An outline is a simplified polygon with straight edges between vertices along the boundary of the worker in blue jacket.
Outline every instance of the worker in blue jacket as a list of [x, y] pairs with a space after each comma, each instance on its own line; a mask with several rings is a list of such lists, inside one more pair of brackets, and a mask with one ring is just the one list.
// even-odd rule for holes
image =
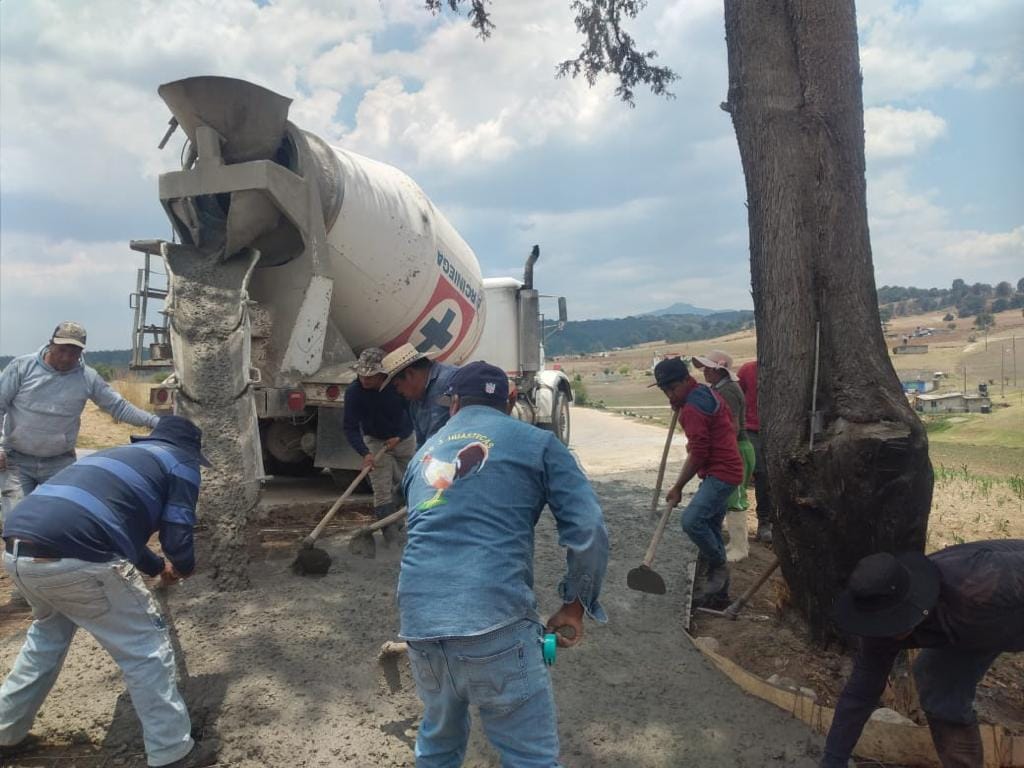
[[[132, 703], [141, 722], [149, 766], [189, 766], [206, 764], [202, 751], [194, 748], [189, 715], [175, 682], [175, 661], [166, 626], [140, 571], [167, 586], [194, 572], [193, 532], [200, 481], [199, 464], [210, 465], [201, 452], [201, 429], [181, 416], [164, 416], [149, 436], [132, 436], [132, 444], [98, 452], [80, 460], [56, 474], [17, 505], [4, 523], [4, 566], [33, 609], [33, 620], [22, 648], [0, 690], [0, 758], [28, 750], [34, 742], [28, 731], [58, 676], [74, 634], [79, 627], [91, 634], [121, 666]], [[157, 532], [164, 556], [151, 552], [146, 543]]]
[[543, 660], [541, 641], [546, 629], [538, 614], [533, 575], [534, 528], [547, 505], [557, 525], [559, 544], [565, 549], [566, 571], [559, 587], [560, 607], [546, 622], [547, 632], [572, 629], [557, 640], [564, 648], [579, 643], [584, 636], [584, 614], [599, 622], [607, 621], [599, 599], [608, 559], [608, 535], [595, 492], [570, 452], [553, 434], [507, 416], [508, 378], [499, 367], [476, 361], [457, 370], [445, 391], [451, 418], [418, 451], [406, 473], [404, 484], [408, 507], [408, 539], [402, 558], [398, 589], [400, 636], [408, 642], [410, 661], [424, 712], [415, 747], [417, 768], [450, 768], [462, 764], [469, 732], [469, 706], [477, 707], [489, 739], [502, 755], [502, 766], [549, 768], [559, 765], [559, 743], [552, 685]]

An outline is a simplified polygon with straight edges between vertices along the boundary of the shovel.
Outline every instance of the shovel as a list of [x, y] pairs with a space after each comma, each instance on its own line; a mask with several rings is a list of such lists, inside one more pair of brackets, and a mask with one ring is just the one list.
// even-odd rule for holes
[[733, 620], [737, 619], [741, 610], [752, 597], [757, 592], [776, 570], [780, 564], [777, 557], [758, 579], [736, 600], [723, 610], [717, 610], [701, 607], [699, 607], [695, 610], [708, 614]]
[[679, 407], [672, 408], [672, 415], [658, 473], [656, 485], [653, 496], [650, 514], [650, 520], [654, 520], [656, 516], [659, 501], [670, 449], [673, 437], [678, 420]]
[[627, 575], [627, 586], [631, 589], [652, 594], [666, 594], [666, 588], [663, 578], [650, 567], [653, 562], [657, 547], [663, 535], [669, 518], [674, 507], [667, 506], [661, 517], [641, 565], [629, 571]]
[[[291, 569], [298, 575], [325, 575], [328, 571], [331, 564], [331, 559], [327, 552], [314, 546], [316, 541], [343, 503], [354, 491], [370, 471], [370, 467], [364, 467], [344, 492], [334, 503], [315, 528], [302, 542], [296, 558], [291, 565]], [[384, 446], [373, 455], [375, 461], [380, 459], [388, 448]]]
[[405, 518], [407, 513], [407, 508], [403, 507], [396, 511], [367, 526], [356, 531], [348, 542], [348, 546], [350, 553], [373, 559], [376, 554], [376, 545], [373, 533], [390, 525], [398, 522]]

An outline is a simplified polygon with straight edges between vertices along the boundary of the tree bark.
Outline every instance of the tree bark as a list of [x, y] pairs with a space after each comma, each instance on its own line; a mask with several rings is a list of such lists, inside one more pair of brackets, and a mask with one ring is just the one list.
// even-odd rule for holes
[[[924, 428], [908, 404], [888, 356], [878, 311], [866, 209], [863, 108], [855, 10], [853, 0], [724, 0], [730, 88], [725, 108], [732, 116], [746, 181], [753, 293], [757, 330], [761, 416], [776, 518], [776, 548], [797, 608], [806, 616], [816, 640], [825, 641], [833, 631], [831, 606], [858, 559], [875, 551], [923, 550], [933, 481]], [[815, 335], [820, 322], [820, 366], [816, 400], [823, 428], [810, 449], [810, 414], [814, 397]]]

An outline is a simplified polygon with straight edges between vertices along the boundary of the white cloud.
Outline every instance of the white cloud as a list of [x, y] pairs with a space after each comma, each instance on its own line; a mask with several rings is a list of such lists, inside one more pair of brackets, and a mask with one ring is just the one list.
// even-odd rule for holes
[[913, 155], [925, 150], [938, 138], [945, 136], [947, 128], [945, 120], [925, 109], [903, 110], [888, 106], [865, 109], [866, 152], [869, 160], [902, 157]]
[[1002, 232], [990, 232], [958, 227], [950, 213], [936, 202], [937, 190], [916, 194], [910, 187], [905, 168], [880, 173], [868, 186], [868, 204], [874, 261], [879, 284], [915, 284], [929, 287], [949, 284], [955, 277], [965, 277], [970, 282], [980, 280], [995, 281], [1009, 279], [1024, 263], [1024, 224]]

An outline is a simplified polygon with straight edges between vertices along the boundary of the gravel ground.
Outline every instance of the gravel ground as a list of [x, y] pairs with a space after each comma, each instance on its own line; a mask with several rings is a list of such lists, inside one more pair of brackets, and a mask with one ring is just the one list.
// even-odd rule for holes
[[[207, 738], [218, 739], [223, 766], [409, 766], [420, 709], [404, 659], [399, 663], [400, 690], [390, 690], [375, 659], [381, 643], [393, 638], [398, 624], [393, 600], [399, 552], [379, 548], [376, 560], [355, 559], [340, 536], [322, 543], [336, 560], [328, 576], [317, 580], [293, 576], [279, 547], [271, 559], [251, 564], [251, 590], [219, 593], [208, 576], [198, 575], [173, 590], [169, 606], [185, 653], [184, 692], [195, 720]], [[648, 521], [653, 475], [664, 439], [662, 431], [604, 414], [576, 410], [575, 445], [599, 491], [611, 536], [612, 556], [603, 601], [611, 620], [606, 626], [591, 625], [581, 647], [561, 653], [553, 673], [566, 766], [688, 766], [713, 767], [815, 766], [822, 739], [780, 710], [743, 693], [708, 665], [683, 635], [687, 563], [694, 557], [676, 523], [669, 529], [655, 565], [669, 583], [667, 596], [643, 595], [626, 589], [626, 572], [641, 561], [653, 526]], [[82, 632], [73, 645], [64, 670], [39, 716], [34, 732], [54, 746], [16, 766], [142, 766], [141, 734], [115, 664]], [[537, 531], [536, 582], [542, 616], [554, 611], [564, 558], [555, 541], [553, 520], [545, 514]], [[588, 459], [588, 444], [607, 444], [610, 432], [631, 434], [644, 429], [654, 450], [638, 441], [630, 457], [614, 463]], [[466, 766], [495, 766], [498, 761], [475, 726]], [[7, 672], [23, 638], [13, 634], [0, 642], [0, 671]]]

